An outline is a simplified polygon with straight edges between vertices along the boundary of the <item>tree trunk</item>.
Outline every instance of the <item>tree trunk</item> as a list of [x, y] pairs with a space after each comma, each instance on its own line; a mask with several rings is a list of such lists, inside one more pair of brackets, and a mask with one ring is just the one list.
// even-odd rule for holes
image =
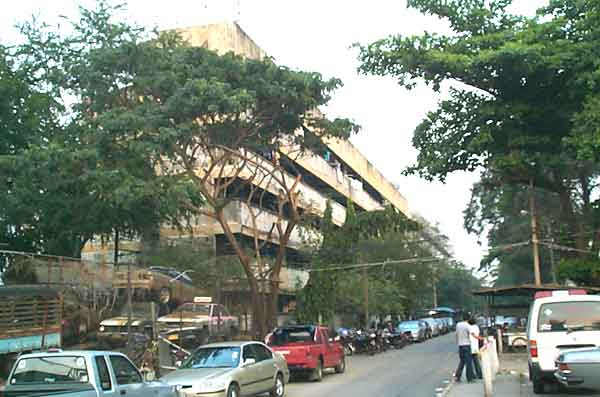
[[267, 325], [269, 329], [274, 329], [277, 325], [278, 304], [279, 288], [279, 281], [274, 279], [274, 275], [269, 277], [270, 288], [270, 292], [268, 296], [269, 297], [267, 305]]
[[247, 279], [250, 292], [250, 296], [252, 316], [252, 331], [253, 337], [261, 338], [265, 336], [268, 331], [265, 321], [265, 312], [264, 301], [261, 296], [261, 290], [256, 277], [253, 271], [250, 259], [245, 253], [230, 228], [225, 217], [223, 209], [215, 209], [215, 216], [222, 228], [226, 237], [233, 248], [239, 260], [243, 267]]

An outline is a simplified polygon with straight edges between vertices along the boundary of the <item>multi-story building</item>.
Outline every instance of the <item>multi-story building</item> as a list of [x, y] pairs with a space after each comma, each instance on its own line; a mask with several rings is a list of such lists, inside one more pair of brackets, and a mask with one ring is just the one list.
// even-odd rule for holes
[[[322, 215], [330, 198], [331, 200], [333, 222], [338, 225], [342, 225], [345, 219], [347, 202], [351, 200], [358, 211], [369, 211], [381, 209], [385, 203], [389, 203], [410, 218], [407, 201], [389, 181], [369, 162], [350, 141], [337, 139], [325, 139], [323, 154], [306, 153], [298, 154], [294, 147], [284, 147], [278, 155], [278, 159], [288, 172], [291, 179], [300, 174], [301, 180], [298, 189], [301, 195], [301, 208]], [[232, 22], [178, 29], [177, 32], [192, 45], [205, 47], [220, 54], [231, 52], [253, 59], [262, 59], [267, 55], [240, 27], [237, 23]], [[303, 244], [303, 230], [298, 226], [289, 242], [286, 268], [282, 270], [280, 287], [282, 295], [280, 308], [285, 311], [288, 302], [293, 301], [292, 296], [308, 279], [308, 273], [297, 269], [295, 262], [300, 261], [298, 253]], [[257, 231], [252, 227], [250, 210], [247, 205], [239, 201], [234, 201], [227, 208], [227, 222], [240, 239], [252, 239]], [[226, 240], [219, 225], [211, 219], [201, 218], [197, 224], [197, 233], [214, 236], [217, 255], [229, 253]], [[275, 220], [275, 215], [263, 211], [256, 224], [266, 234]]]
[[[287, 146], [278, 153], [257, 153], [267, 168], [269, 163], [275, 161], [285, 169], [286, 177], [292, 180], [300, 176], [300, 181], [297, 189], [301, 198], [299, 207], [304, 211], [323, 216], [329, 199], [332, 210], [332, 220], [337, 225], [343, 225], [346, 215], [346, 207], [350, 199], [358, 211], [371, 211], [383, 208], [388, 203], [410, 218], [407, 200], [402, 195], [361, 153], [350, 141], [337, 139], [324, 139], [321, 154], [306, 152], [299, 154], [295, 147]], [[232, 52], [253, 59], [262, 59], [267, 55], [235, 22], [176, 29], [191, 45], [204, 47], [222, 54]], [[297, 225], [288, 243], [286, 264], [280, 275], [280, 312], [285, 313], [294, 308], [294, 294], [308, 282], [308, 272], [302, 269], [302, 249], [306, 242], [307, 231]], [[243, 196], [229, 204], [225, 210], [228, 225], [238, 240], [251, 244], [256, 236], [267, 236], [277, 218], [273, 212], [258, 208], [255, 212]], [[213, 218], [200, 216], [193, 222], [190, 232], [194, 237], [206, 239], [213, 246], [216, 257], [234, 254], [221, 227]], [[248, 312], [243, 302], [249, 302], [243, 283], [225, 282], [220, 286], [219, 299], [238, 312]], [[183, 238], [179, 230], [163, 227], [161, 231], [161, 238], [171, 240]], [[103, 249], [92, 244], [84, 250], [84, 254], [106, 252], [109, 256], [112, 244], [108, 243]], [[272, 195], [277, 195], [277, 186], [267, 183], [259, 187]], [[265, 251], [277, 243], [276, 239], [265, 245]], [[269, 260], [267, 251], [264, 256]]]

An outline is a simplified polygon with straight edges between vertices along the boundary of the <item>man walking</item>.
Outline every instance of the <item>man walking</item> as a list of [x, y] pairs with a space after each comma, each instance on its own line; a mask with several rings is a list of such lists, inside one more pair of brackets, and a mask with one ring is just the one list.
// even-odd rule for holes
[[468, 321], [470, 328], [471, 351], [473, 363], [474, 370], [475, 374], [478, 379], [483, 379], [483, 377], [479, 357], [479, 341], [484, 338], [480, 338], [480, 330], [474, 318], [470, 318]]
[[456, 326], [456, 336], [459, 353], [459, 364], [454, 376], [456, 382], [460, 383], [463, 369], [466, 365], [466, 378], [469, 383], [473, 382], [474, 377], [473, 370], [473, 366], [471, 350], [470, 327], [467, 320], [471, 317], [465, 313], [463, 317], [463, 321], [459, 322]]

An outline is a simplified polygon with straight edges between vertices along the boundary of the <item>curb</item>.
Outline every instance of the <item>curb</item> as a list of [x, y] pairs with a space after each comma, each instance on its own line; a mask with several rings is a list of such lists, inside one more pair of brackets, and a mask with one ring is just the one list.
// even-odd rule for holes
[[448, 395], [454, 384], [454, 382], [449, 380], [444, 380], [442, 386], [435, 389], [435, 397], [444, 397]]

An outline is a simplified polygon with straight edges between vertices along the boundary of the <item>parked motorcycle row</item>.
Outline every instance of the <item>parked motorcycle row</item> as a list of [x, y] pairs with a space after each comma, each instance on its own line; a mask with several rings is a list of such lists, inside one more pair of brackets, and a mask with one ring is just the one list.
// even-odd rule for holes
[[398, 349], [402, 348], [410, 343], [410, 336], [406, 333], [392, 331], [387, 328], [379, 329], [350, 329], [340, 328], [338, 331], [338, 337], [341, 344], [343, 345], [346, 356], [357, 354], [368, 354], [372, 355], [384, 352], [390, 349]]
[[448, 333], [452, 329], [453, 323], [442, 319], [425, 318], [418, 320], [401, 321], [396, 328], [390, 323], [385, 327], [367, 329], [363, 328], [356, 329], [340, 328], [337, 331], [337, 335], [336, 339], [343, 345], [346, 356], [357, 354], [368, 354], [372, 355], [384, 352], [390, 349], [400, 349], [412, 343], [422, 342], [433, 337]]

